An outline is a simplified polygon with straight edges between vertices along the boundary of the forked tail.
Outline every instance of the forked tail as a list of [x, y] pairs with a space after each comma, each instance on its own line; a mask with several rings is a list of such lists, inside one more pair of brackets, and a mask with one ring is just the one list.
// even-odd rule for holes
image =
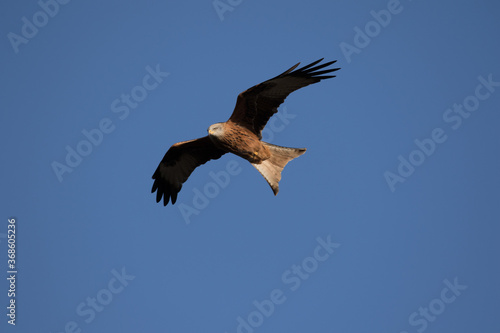
[[288, 162], [297, 157], [305, 153], [306, 149], [304, 148], [291, 148], [278, 146], [263, 142], [264, 145], [268, 147], [271, 153], [271, 157], [268, 159], [258, 164], [256, 162], [251, 164], [257, 169], [270, 185], [275, 195], [277, 195], [279, 188], [279, 182], [281, 178], [281, 173], [284, 168]]

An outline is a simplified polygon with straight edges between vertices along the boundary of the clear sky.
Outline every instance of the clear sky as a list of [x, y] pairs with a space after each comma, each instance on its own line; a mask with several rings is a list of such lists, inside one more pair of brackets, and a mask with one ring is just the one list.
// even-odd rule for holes
[[[499, 285], [500, 159], [500, 46], [498, 42], [500, 3], [493, 1], [283, 1], [210, 0], [198, 1], [104, 1], [33, 0], [0, 4], [1, 60], [0, 94], [1, 176], [0, 268], [1, 332], [215, 332], [219, 333], [310, 332], [348, 333], [373, 332], [499, 332], [500, 289]], [[183, 187], [175, 206], [156, 204], [151, 176], [167, 149], [174, 143], [204, 136], [209, 125], [229, 118], [239, 92], [280, 73], [300, 61], [303, 65], [322, 58], [338, 61], [337, 77], [295, 92], [285, 102], [264, 134], [264, 139], [278, 145], [309, 149], [285, 168], [276, 198], [264, 179], [249, 163], [231, 154], [197, 168]], [[7, 231], [10, 217], [16, 219], [15, 297], [8, 297]], [[15, 299], [15, 327], [7, 323], [10, 300]]]

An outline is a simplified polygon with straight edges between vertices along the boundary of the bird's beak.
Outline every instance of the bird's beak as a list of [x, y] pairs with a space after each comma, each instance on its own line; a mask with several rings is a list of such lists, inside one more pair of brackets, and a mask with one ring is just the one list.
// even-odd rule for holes
[[210, 128], [208, 131], [209, 134], [213, 134], [213, 132]]

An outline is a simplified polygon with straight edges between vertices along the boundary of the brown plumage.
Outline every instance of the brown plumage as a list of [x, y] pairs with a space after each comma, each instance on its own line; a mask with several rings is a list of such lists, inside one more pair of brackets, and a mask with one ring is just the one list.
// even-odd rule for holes
[[171, 200], [173, 205], [177, 199], [177, 195], [184, 183], [197, 166], [201, 165], [212, 159], [217, 159], [226, 153], [232, 153], [249, 161], [263, 176], [272, 188], [274, 195], [278, 193], [282, 170], [288, 162], [304, 153], [306, 149], [290, 148], [273, 145], [262, 141], [262, 131], [272, 115], [276, 113], [280, 104], [282, 104], [287, 96], [294, 91], [311, 84], [316, 83], [324, 79], [336, 77], [332, 75], [324, 75], [335, 71], [340, 68], [320, 70], [335, 63], [335, 60], [317, 66], [321, 59], [294, 71], [300, 62], [276, 77], [256, 85], [239, 94], [234, 111], [228, 121], [211, 125], [208, 130], [209, 135], [198, 139], [176, 143], [166, 153], [152, 177], [154, 181], [151, 193], [157, 192], [155, 201], [159, 202], [163, 198], [164, 206]]

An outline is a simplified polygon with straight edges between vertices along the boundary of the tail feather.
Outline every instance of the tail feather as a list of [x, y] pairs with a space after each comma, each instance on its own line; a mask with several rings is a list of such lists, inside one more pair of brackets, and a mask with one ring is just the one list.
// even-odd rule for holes
[[304, 148], [291, 148], [278, 146], [263, 142], [264, 145], [268, 147], [271, 153], [271, 157], [268, 159], [260, 163], [251, 163], [261, 174], [266, 180], [271, 187], [275, 196], [279, 191], [279, 182], [281, 179], [281, 173], [284, 168], [288, 162], [297, 157], [305, 153], [306, 149]]

